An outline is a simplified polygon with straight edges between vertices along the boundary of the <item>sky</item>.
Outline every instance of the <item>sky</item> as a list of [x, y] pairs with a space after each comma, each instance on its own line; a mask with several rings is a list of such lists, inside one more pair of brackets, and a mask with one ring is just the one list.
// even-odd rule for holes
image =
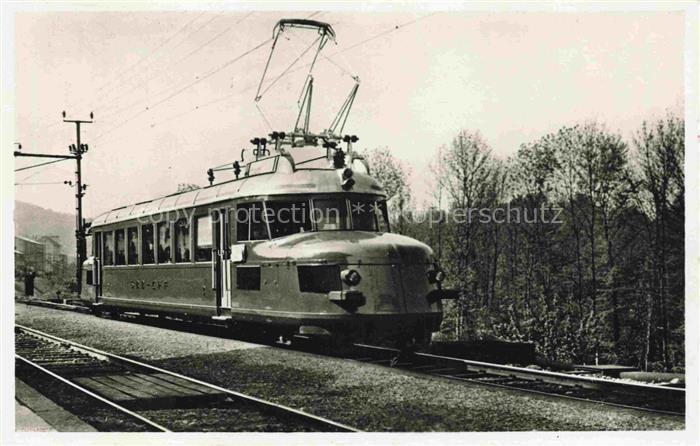
[[[359, 136], [358, 149], [387, 147], [412, 170], [410, 182], [417, 205], [430, 201], [433, 182], [428, 167], [439, 146], [448, 144], [461, 129], [479, 130], [499, 158], [514, 154], [521, 143], [531, 141], [562, 126], [595, 119], [629, 140], [642, 121], [661, 116], [668, 110], [682, 114], [684, 93], [684, 18], [681, 12], [353, 12], [319, 11], [311, 18], [332, 24], [338, 41], [327, 43], [314, 69], [314, 100], [310, 128], [319, 132], [327, 127], [359, 76], [360, 86], [345, 132]], [[253, 100], [271, 45], [273, 27], [280, 18], [307, 17], [315, 12], [241, 12], [225, 11], [113, 12], [22, 12], [15, 15], [15, 140], [21, 142], [25, 152], [64, 154], [75, 140], [75, 127], [62, 122], [61, 111], [66, 110], [68, 119], [86, 119], [94, 112], [94, 123], [83, 126], [82, 140], [90, 146], [83, 163], [87, 190], [84, 215], [90, 218], [112, 208], [173, 193], [179, 183], [207, 184], [206, 169], [237, 159], [251, 138], [270, 133]], [[68, 161], [16, 173], [15, 198], [57, 211], [74, 212], [73, 192], [62, 181], [73, 179], [73, 163]], [[297, 111], [297, 103], [312, 50], [264, 94], [259, 104], [275, 130], [292, 130]], [[268, 80], [279, 74], [318, 37], [311, 30], [290, 30], [281, 35], [269, 66]], [[26, 158], [15, 161], [15, 169], [37, 162]]]

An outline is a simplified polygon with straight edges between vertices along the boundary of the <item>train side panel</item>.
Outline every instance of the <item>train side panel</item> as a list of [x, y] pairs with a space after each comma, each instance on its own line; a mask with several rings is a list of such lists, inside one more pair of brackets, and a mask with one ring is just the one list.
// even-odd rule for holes
[[123, 266], [103, 267], [103, 295], [98, 300], [106, 305], [128, 308], [169, 311], [208, 316], [216, 315], [216, 296], [211, 287], [211, 264], [176, 264], [136, 266]]

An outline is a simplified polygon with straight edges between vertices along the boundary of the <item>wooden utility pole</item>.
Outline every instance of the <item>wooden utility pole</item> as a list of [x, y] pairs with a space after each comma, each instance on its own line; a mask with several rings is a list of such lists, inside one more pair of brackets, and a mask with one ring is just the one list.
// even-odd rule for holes
[[[30, 154], [21, 152], [21, 144], [18, 150], [14, 152], [14, 156], [19, 157], [53, 158], [56, 160], [15, 170], [18, 171], [68, 159], [76, 159], [75, 181], [76, 193], [76, 267], [76, 290], [79, 298], [81, 294], [82, 264], [86, 258], [85, 233], [85, 223], [82, 216], [82, 198], [85, 194], [84, 190], [88, 187], [82, 183], [81, 161], [82, 155], [88, 151], [88, 144], [81, 144], [81, 124], [86, 123], [92, 123], [93, 113], [90, 113], [91, 120], [65, 120], [66, 114], [64, 110], [62, 114], [64, 122], [76, 123], [76, 130], [77, 142], [69, 146], [70, 155], [39, 154], [35, 153]], [[72, 182], [67, 181], [66, 184], [72, 185]]]
[[85, 194], [84, 190], [88, 187], [82, 184], [81, 167], [82, 154], [88, 152], [88, 144], [81, 144], [81, 124], [88, 124], [92, 123], [93, 113], [90, 113], [90, 120], [67, 120], [65, 111], [63, 111], [63, 122], [70, 123], [74, 123], [76, 127], [76, 144], [72, 144], [69, 149], [76, 159], [76, 184], [76, 259], [77, 263], [76, 268], [76, 280], [78, 296], [80, 297], [81, 293], [82, 265], [86, 258], [85, 229], [85, 223], [82, 216], [82, 198]]

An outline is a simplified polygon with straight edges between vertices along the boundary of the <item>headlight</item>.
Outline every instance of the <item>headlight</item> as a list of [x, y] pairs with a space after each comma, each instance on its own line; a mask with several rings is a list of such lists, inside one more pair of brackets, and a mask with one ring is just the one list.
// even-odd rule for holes
[[341, 278], [344, 282], [350, 286], [355, 286], [359, 284], [361, 280], [360, 274], [356, 270], [350, 269], [348, 270], [343, 270], [341, 273]]
[[436, 270], [429, 270], [427, 274], [428, 280], [431, 283], [440, 283], [444, 280], [446, 276], [443, 270], [439, 269], [434, 269]]
[[437, 282], [441, 282], [445, 280], [446, 275], [443, 270], [438, 270], [435, 275], [435, 278]]

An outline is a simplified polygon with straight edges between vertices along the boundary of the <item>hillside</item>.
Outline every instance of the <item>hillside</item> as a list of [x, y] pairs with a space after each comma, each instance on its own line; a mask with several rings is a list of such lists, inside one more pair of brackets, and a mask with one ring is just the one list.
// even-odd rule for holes
[[56, 235], [62, 245], [62, 253], [74, 259], [76, 246], [75, 241], [75, 216], [68, 213], [57, 212], [24, 202], [20, 201], [15, 201], [14, 221], [15, 223], [15, 235], [31, 238], [36, 238], [46, 235]]

